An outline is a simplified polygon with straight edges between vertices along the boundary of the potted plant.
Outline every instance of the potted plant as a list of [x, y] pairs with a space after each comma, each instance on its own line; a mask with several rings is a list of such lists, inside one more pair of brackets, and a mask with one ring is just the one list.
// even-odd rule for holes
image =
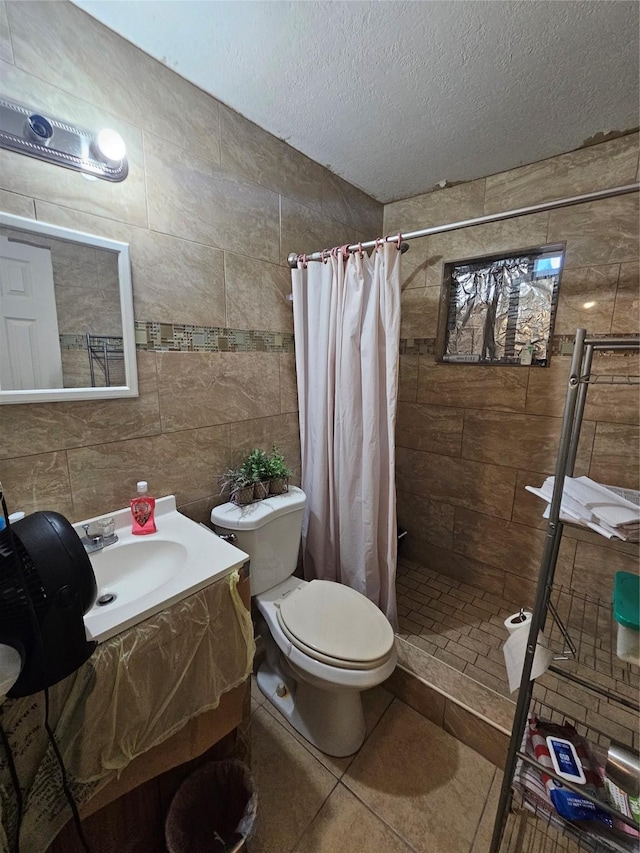
[[288, 484], [291, 471], [286, 464], [283, 456], [279, 451], [278, 447], [274, 444], [270, 455], [268, 458], [269, 484], [270, 494], [275, 495], [279, 495], [288, 491]]
[[254, 501], [254, 483], [247, 473], [242, 465], [238, 468], [228, 468], [226, 473], [221, 479], [221, 493], [230, 492], [230, 500], [240, 506], [248, 505]]
[[241, 466], [246, 476], [254, 486], [254, 499], [259, 500], [267, 497], [269, 493], [269, 458], [264, 450], [254, 448], [246, 458]]

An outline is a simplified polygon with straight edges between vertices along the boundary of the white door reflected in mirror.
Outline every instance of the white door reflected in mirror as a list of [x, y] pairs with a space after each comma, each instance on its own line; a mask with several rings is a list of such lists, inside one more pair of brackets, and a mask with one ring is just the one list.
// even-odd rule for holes
[[0, 235], [0, 327], [2, 331], [0, 338], [0, 387], [4, 390], [22, 390], [59, 388], [63, 386], [62, 364], [54, 286], [54, 277], [50, 249], [12, 241]]

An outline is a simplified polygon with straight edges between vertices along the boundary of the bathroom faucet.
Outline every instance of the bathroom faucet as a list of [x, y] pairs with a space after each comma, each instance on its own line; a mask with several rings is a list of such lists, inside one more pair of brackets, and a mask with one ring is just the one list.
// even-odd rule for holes
[[89, 534], [89, 524], [81, 525], [86, 535], [80, 539], [86, 551], [89, 554], [97, 552], [110, 545], [114, 544], [119, 540], [113, 529], [114, 525], [108, 523], [114, 521], [108, 518], [103, 525], [105, 529], [110, 531], [109, 533], [92, 535]]
[[102, 534], [98, 534], [94, 536], [88, 534], [89, 523], [81, 526], [85, 532], [85, 536], [80, 539], [87, 553], [92, 553], [103, 549], [104, 546]]

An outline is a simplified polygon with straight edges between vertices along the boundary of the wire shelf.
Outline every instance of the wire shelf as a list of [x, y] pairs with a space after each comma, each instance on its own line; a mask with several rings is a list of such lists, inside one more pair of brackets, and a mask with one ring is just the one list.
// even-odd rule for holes
[[[555, 657], [548, 671], [533, 682], [529, 677], [535, 654], [535, 643], [528, 643], [490, 849], [490, 853], [551, 853], [555, 851], [599, 853], [639, 853], [638, 825], [615, 810], [621, 806], [604, 808], [612, 816], [613, 828], [592, 821], [587, 825], [564, 821], [554, 809], [538, 772], [539, 764], [526, 750], [527, 718], [533, 709], [542, 718], [561, 723], [571, 719], [577, 731], [589, 741], [599, 771], [602, 766], [602, 751], [614, 740], [637, 750], [639, 738], [637, 720], [640, 669], [622, 661], [616, 656], [617, 632], [610, 599], [606, 602], [553, 585], [565, 519], [558, 517], [564, 476], [572, 476], [590, 385], [604, 384], [599, 404], [616, 405], [606, 385], [637, 385], [637, 378], [628, 374], [605, 370], [602, 379], [591, 370], [595, 352], [639, 352], [640, 336], [589, 338], [583, 328], [576, 330], [555, 469], [555, 485], [533, 610], [533, 625], [544, 630], [544, 636]], [[583, 790], [548, 770], [545, 774], [575, 793], [588, 794]], [[591, 800], [602, 806], [597, 794], [592, 793]]]
[[86, 338], [90, 369], [91, 386], [95, 388], [98, 383], [95, 370], [95, 364], [99, 366], [104, 376], [104, 383], [107, 387], [125, 384], [123, 338], [119, 336], [97, 335], [86, 333]]
[[[550, 669], [572, 680], [593, 691], [618, 701], [626, 707], [636, 711], [640, 710], [638, 700], [640, 685], [640, 668], [619, 659], [616, 654], [617, 634], [617, 624], [612, 615], [612, 603], [575, 592], [565, 587], [554, 587], [551, 596], [551, 602], [561, 624], [548, 618], [545, 632], [551, 649], [557, 650], [556, 658]], [[571, 643], [566, 642], [565, 633], [569, 636]]]
[[628, 374], [592, 374], [578, 378], [581, 383], [587, 383], [593, 385], [619, 385], [636, 386], [640, 385], [640, 376]]
[[560, 853], [618, 853], [637, 853], [638, 849], [637, 843], [630, 839], [597, 836], [575, 824], [564, 821], [558, 816], [542, 808], [533, 798], [519, 790], [515, 790], [513, 795], [512, 812], [508, 819], [500, 851], [504, 853]]
[[[595, 821], [583, 822], [570, 822], [561, 818], [540, 792], [544, 787], [540, 779], [539, 773], [554, 774], [529, 756], [526, 761], [519, 759], [513, 783], [512, 813], [507, 824], [500, 853], [534, 853], [588, 851], [592, 853], [638, 853], [640, 842], [638, 838], [623, 831], [625, 820], [613, 807], [614, 829]], [[592, 758], [601, 774], [606, 763], [607, 749], [611, 741], [609, 736], [576, 718], [563, 713], [534, 699], [530, 711], [541, 719], [561, 724], [570, 723], [588, 743]], [[532, 777], [537, 782], [537, 786], [531, 784]]]

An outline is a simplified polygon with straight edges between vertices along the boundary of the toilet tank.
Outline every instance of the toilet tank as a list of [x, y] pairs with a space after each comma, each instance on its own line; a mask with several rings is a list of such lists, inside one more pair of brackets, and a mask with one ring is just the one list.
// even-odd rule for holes
[[250, 555], [250, 577], [251, 595], [257, 595], [275, 586], [293, 574], [297, 565], [306, 495], [300, 488], [290, 487], [287, 493], [258, 501], [247, 506], [238, 506], [230, 502], [216, 507], [211, 512], [211, 518], [216, 534], [236, 534], [236, 546]]

